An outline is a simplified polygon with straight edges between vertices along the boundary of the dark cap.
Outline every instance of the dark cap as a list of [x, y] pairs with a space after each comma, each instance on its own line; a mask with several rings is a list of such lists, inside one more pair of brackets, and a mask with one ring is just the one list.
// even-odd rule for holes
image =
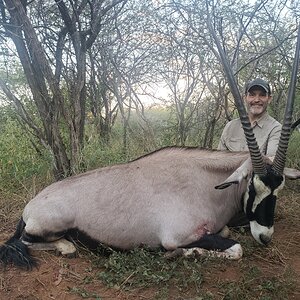
[[258, 78], [248, 83], [247, 84], [245, 90], [246, 95], [252, 87], [257, 86], [263, 88], [266, 92], [266, 93], [270, 95], [271, 93], [271, 91], [269, 83], [262, 79]]

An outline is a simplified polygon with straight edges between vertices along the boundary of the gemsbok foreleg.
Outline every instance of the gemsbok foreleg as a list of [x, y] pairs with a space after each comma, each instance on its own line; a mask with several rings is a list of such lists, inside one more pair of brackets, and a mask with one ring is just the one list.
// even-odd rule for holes
[[241, 245], [234, 240], [222, 237], [220, 234], [207, 234], [202, 237], [198, 240], [187, 245], [179, 248], [173, 251], [168, 252], [166, 255], [167, 258], [171, 258], [176, 257], [182, 255], [186, 257], [197, 255], [213, 257], [217, 257], [235, 260], [242, 258], [243, 253]]

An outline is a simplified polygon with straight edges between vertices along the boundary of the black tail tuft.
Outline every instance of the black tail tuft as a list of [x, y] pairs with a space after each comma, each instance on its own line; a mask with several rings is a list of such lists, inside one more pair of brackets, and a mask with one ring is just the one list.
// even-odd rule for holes
[[28, 247], [21, 240], [13, 238], [12, 238], [0, 247], [0, 262], [5, 266], [12, 264], [18, 267], [30, 270], [34, 267], [37, 266], [37, 260], [30, 255]]
[[25, 226], [24, 220], [23, 222], [22, 218], [18, 224], [17, 229], [13, 237], [8, 240], [4, 245], [0, 246], [0, 261], [5, 267], [12, 264], [18, 267], [30, 270], [37, 265], [37, 260], [30, 255], [29, 250], [27, 245], [20, 240], [21, 234]]

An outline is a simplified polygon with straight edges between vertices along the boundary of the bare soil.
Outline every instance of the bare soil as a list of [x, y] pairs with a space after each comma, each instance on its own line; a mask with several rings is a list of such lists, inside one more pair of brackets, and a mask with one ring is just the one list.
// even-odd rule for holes
[[[162, 287], [138, 288], [128, 291], [121, 288], [109, 288], [99, 280], [95, 279], [94, 275], [97, 270], [92, 265], [91, 256], [80, 252], [77, 258], [68, 258], [57, 256], [50, 252], [34, 252], [40, 261], [39, 267], [31, 271], [25, 271], [10, 267], [0, 272], [0, 299], [25, 299], [30, 300], [39, 299], [66, 299], [70, 300], [81, 299], [193, 299], [239, 299], [242, 291], [244, 299], [300, 299], [300, 190], [285, 192], [280, 198], [277, 213], [274, 238], [270, 246], [266, 247], [255, 246], [248, 248], [246, 244], [244, 256], [240, 261], [220, 262], [213, 260], [203, 270], [202, 292], [207, 296], [203, 297], [191, 286], [184, 291], [180, 291], [175, 287], [169, 289], [168, 295], [159, 296], [157, 289]], [[17, 219], [16, 215], [1, 217], [0, 240], [1, 245], [13, 232]], [[270, 298], [264, 296], [263, 289], [270, 289]], [[252, 274], [257, 269], [261, 271], [257, 274]], [[248, 243], [250, 238], [240, 242]], [[262, 282], [271, 286], [261, 286]], [[233, 291], [229, 291], [231, 284]]]

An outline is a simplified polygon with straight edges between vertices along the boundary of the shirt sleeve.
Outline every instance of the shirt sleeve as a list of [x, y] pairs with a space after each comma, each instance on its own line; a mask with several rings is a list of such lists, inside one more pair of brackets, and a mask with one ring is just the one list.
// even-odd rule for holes
[[228, 124], [229, 124], [228, 122], [225, 126], [225, 128], [224, 128], [222, 133], [220, 139], [217, 149], [220, 150], [228, 150], [227, 146], [226, 145], [226, 139], [228, 128]]
[[277, 124], [271, 131], [268, 137], [267, 152], [266, 154], [270, 156], [274, 156], [276, 153], [278, 146], [281, 133], [281, 128], [282, 128], [281, 124]]

